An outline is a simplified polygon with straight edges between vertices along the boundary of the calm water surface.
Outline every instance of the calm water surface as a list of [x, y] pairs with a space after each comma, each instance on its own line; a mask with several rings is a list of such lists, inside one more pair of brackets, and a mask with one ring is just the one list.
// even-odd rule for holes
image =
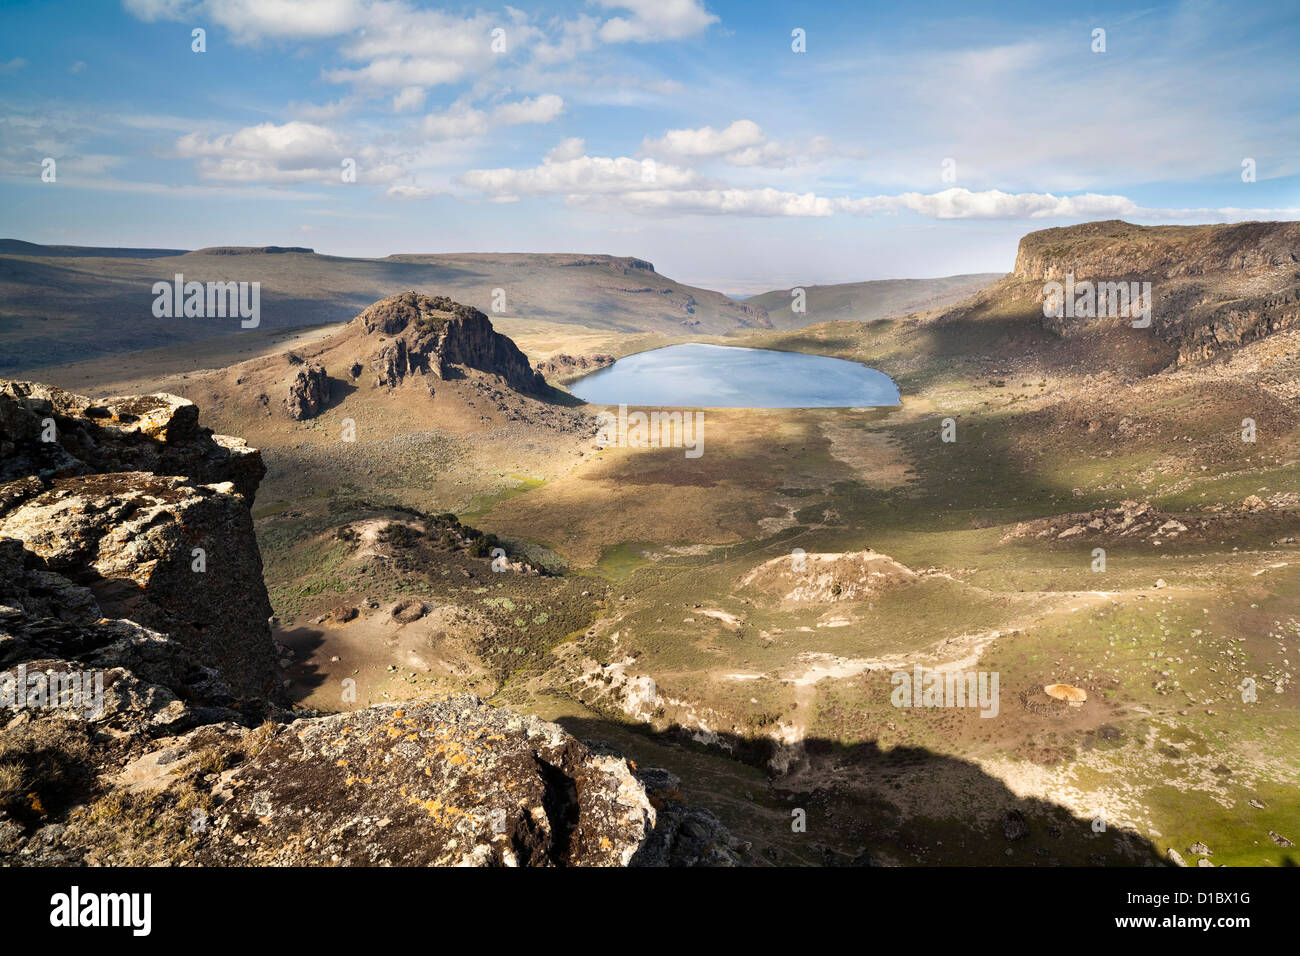
[[666, 347], [632, 355], [569, 384], [572, 394], [592, 404], [644, 406], [783, 408], [891, 406], [900, 404], [899, 389], [886, 374], [858, 363], [818, 355], [693, 343]]

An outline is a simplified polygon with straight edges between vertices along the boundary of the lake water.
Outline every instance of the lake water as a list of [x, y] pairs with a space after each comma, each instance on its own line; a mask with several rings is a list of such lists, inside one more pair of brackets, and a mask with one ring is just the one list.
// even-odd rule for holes
[[886, 374], [855, 362], [809, 354], [693, 343], [665, 347], [624, 357], [611, 365], [569, 384], [572, 394], [592, 404], [642, 406], [787, 408], [888, 406], [901, 404], [898, 388]]

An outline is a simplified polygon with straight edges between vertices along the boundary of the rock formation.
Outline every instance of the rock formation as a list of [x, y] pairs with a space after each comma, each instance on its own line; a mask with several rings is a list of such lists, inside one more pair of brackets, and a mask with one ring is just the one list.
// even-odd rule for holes
[[543, 376], [531, 368], [526, 357], [510, 339], [494, 330], [488, 317], [478, 310], [443, 297], [430, 297], [413, 291], [389, 297], [373, 304], [354, 319], [367, 335], [375, 337], [379, 345], [371, 361], [381, 387], [394, 387], [411, 378], [427, 376], [442, 380], [454, 377], [458, 366], [497, 375], [514, 390], [529, 394], [539, 394], [547, 388]]
[[[0, 677], [0, 864], [733, 865], [743, 852], [711, 813], [684, 805], [669, 774], [639, 770], [620, 756], [584, 745], [557, 725], [489, 706], [470, 696], [423, 700], [327, 716], [286, 710], [268, 620], [270, 610], [249, 508], [264, 469], [258, 451], [200, 428], [196, 406], [169, 394], [94, 401], [23, 381], [0, 384]], [[428, 356], [473, 356], [473, 343], [457, 338], [454, 312]]]
[[305, 361], [293, 353], [289, 353], [289, 360], [295, 371], [288, 388], [288, 394], [283, 403], [291, 418], [299, 421], [312, 418], [322, 411], [330, 399], [330, 384], [326, 369], [318, 363]]
[[563, 377], [578, 376], [613, 364], [616, 360], [613, 355], [602, 353], [574, 356], [563, 352], [535, 365], [540, 374]]

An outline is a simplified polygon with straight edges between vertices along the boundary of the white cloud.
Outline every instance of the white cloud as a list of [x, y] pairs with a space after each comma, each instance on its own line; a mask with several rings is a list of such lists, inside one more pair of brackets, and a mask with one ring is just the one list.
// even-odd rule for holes
[[834, 150], [827, 137], [815, 137], [804, 143], [771, 141], [767, 138], [758, 124], [750, 120], [737, 120], [724, 129], [716, 130], [710, 126], [669, 130], [659, 139], [645, 139], [640, 147], [643, 154], [676, 158], [687, 162], [696, 161], [719, 160], [733, 166], [783, 168], [793, 165], [802, 157], [816, 157], [830, 154]]
[[180, 137], [173, 148], [176, 156], [197, 160], [199, 174], [203, 179], [270, 183], [339, 182], [343, 159], [356, 159], [359, 180], [373, 182], [391, 181], [403, 172], [374, 147], [358, 148], [347, 138], [323, 126], [296, 120], [279, 125], [268, 122], [211, 138], [195, 131]]
[[20, 57], [16, 57], [8, 61], [0, 64], [0, 75], [15, 72], [26, 66], [28, 61]]
[[605, 22], [599, 30], [599, 38], [607, 43], [644, 42], [683, 38], [700, 32], [718, 21], [718, 17], [708, 12], [698, 0], [594, 0], [603, 8], [630, 12], [630, 16], [616, 16]]
[[404, 88], [393, 97], [393, 112], [408, 112], [416, 110], [423, 106], [426, 96], [426, 92], [424, 88], [417, 86], [412, 86]]
[[552, 121], [562, 114], [564, 107], [564, 101], [559, 95], [545, 94], [534, 98], [529, 98], [513, 103], [505, 103], [495, 109], [493, 113], [495, 125], [512, 125], [546, 123]]
[[585, 154], [586, 144], [584, 139], [577, 137], [571, 137], [563, 140], [547, 153], [545, 158], [545, 162], [561, 162], [580, 158]]
[[688, 186], [695, 182], [695, 174], [689, 170], [648, 160], [573, 155], [572, 142], [557, 154], [555, 150], [545, 158], [540, 166], [530, 169], [470, 169], [459, 178], [462, 183], [493, 198], [512, 199], [524, 196], [607, 194], [638, 192]]
[[393, 185], [387, 190], [385, 195], [389, 198], [403, 200], [419, 200], [442, 194], [442, 190], [411, 185]]
[[749, 120], [737, 120], [723, 130], [719, 131], [710, 126], [694, 129], [682, 129], [668, 130], [660, 140], [645, 140], [642, 145], [642, 151], [672, 155], [687, 158], [713, 158], [745, 148], [757, 146], [765, 142], [764, 134], [758, 124]]
[[427, 115], [421, 125], [421, 131], [426, 137], [437, 140], [458, 139], [480, 136], [497, 127], [551, 122], [563, 113], [564, 101], [559, 95], [544, 94], [539, 96], [501, 104], [490, 110], [481, 110], [462, 104], [455, 105], [442, 112]]
[[952, 188], [931, 194], [909, 192], [900, 194], [837, 200], [837, 208], [856, 215], [887, 214], [907, 210], [935, 219], [1034, 219], [1057, 218], [1086, 219], [1132, 216], [1140, 209], [1132, 200], [1120, 195], [1081, 194], [1074, 196], [1058, 196], [1048, 193], [1006, 193], [996, 189], [976, 192], [963, 188]]
[[370, 6], [360, 0], [124, 0], [126, 9], [140, 19], [151, 22], [162, 20], [177, 21], [202, 17], [225, 28], [237, 43], [254, 44], [267, 39], [292, 38], [319, 38], [337, 35], [363, 26]]
[[570, 204], [591, 208], [618, 208], [643, 212], [770, 217], [828, 217], [834, 213], [834, 201], [811, 193], [802, 194], [765, 187], [761, 188], [675, 189], [658, 191], [630, 190], [614, 197], [585, 194], [568, 196]]

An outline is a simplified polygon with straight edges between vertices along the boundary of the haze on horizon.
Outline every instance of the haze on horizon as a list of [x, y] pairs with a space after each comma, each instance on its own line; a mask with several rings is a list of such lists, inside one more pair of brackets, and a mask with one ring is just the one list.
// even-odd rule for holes
[[[400, 0], [252, 3], [242, 0], [129, 0], [117, 6], [66, 2], [6, 4], [0, 20], [0, 234], [34, 242], [110, 246], [303, 245], [345, 256], [449, 252], [595, 252], [643, 257], [677, 280], [741, 295], [793, 285], [1007, 270], [1021, 234], [1036, 229], [1110, 217], [1149, 224], [1300, 218], [1295, 59], [1300, 27], [1291, 5], [1188, 2], [1132, 9], [1101, 2], [1088, 14], [1049, 11], [1029, 3], [809, 10], [797, 4], [708, 0], [623, 0], [446, 8]], [[54, 182], [41, 178], [53, 158]]]

